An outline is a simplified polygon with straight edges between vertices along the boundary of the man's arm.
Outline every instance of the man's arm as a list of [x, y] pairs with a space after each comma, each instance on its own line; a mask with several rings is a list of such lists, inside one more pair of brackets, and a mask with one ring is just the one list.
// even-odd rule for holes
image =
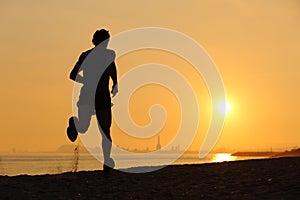
[[113, 97], [117, 94], [118, 90], [118, 85], [117, 76], [117, 72], [115, 62], [114, 62], [109, 66], [110, 68], [110, 76], [113, 82], [113, 84], [111, 92]]
[[70, 79], [79, 83], [83, 83], [83, 77], [80, 75], [79, 75], [81, 64], [82, 64], [84, 60], [87, 55], [87, 53], [85, 52], [81, 54], [78, 60], [75, 65], [70, 74]]

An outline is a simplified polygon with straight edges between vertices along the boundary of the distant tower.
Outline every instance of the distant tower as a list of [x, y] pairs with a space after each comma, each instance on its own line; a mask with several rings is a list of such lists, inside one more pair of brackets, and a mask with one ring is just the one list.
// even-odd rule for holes
[[160, 136], [158, 136], [158, 139], [156, 149], [157, 150], [161, 149], [160, 138]]

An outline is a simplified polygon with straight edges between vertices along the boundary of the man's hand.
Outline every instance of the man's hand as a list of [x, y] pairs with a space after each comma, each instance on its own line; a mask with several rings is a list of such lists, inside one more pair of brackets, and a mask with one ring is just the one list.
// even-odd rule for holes
[[113, 85], [111, 92], [112, 93], [112, 97], [114, 97], [118, 92], [118, 84], [114, 84], [116, 85]]

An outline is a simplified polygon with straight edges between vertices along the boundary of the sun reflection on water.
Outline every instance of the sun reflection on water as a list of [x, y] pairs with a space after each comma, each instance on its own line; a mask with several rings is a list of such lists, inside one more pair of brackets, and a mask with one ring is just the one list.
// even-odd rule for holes
[[231, 156], [231, 154], [227, 153], [217, 153], [219, 154], [215, 154], [214, 157], [213, 157], [211, 162], [215, 162], [213, 163], [218, 162], [232, 161], [236, 160], [236, 156]]

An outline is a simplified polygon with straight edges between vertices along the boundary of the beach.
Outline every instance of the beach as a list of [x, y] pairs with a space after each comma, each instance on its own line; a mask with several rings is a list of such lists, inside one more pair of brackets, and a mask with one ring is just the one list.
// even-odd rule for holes
[[295, 199], [300, 196], [300, 157], [287, 157], [283, 158], [263, 159], [204, 164], [186, 165], [171, 165], [156, 171], [148, 173], [128, 173], [115, 170], [107, 173], [100, 170], [96, 171], [85, 171], [74, 173], [70, 172], [66, 173], [51, 175], [41, 175], [31, 176], [25, 175], [9, 177], [10, 176], [0, 176], [0, 199]]

